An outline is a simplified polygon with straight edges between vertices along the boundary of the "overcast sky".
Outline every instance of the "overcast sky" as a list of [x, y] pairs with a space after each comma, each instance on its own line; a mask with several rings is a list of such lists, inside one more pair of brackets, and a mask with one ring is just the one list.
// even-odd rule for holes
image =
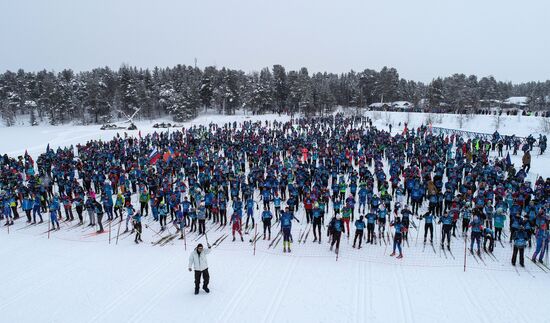
[[0, 71], [23, 69], [33, 71], [45, 69], [58, 71], [66, 67], [79, 71], [101, 66], [117, 68], [123, 63], [141, 67], [170, 66], [181, 64], [193, 65], [196, 57], [200, 67], [215, 65], [251, 71], [281, 63], [288, 69], [308, 68], [310, 72], [324, 71], [339, 72], [369, 68], [379, 69], [385, 65], [396, 67], [402, 77], [426, 82], [437, 76], [446, 76], [456, 72], [481, 76], [494, 75], [497, 79], [516, 82], [550, 79], [550, 0], [508, 0], [375, 0], [275, 0], [271, 1], [251, 0], [192, 0], [91, 0], [54, 0], [0, 0]]

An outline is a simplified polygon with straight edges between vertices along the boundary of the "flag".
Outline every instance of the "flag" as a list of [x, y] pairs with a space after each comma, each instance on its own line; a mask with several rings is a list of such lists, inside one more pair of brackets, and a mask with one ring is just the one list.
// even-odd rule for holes
[[157, 148], [155, 147], [151, 153], [150, 152], [149, 159], [149, 163], [152, 165], [156, 163], [161, 156], [161, 155]]
[[506, 165], [509, 167], [512, 165], [510, 155], [508, 151], [506, 158]]
[[168, 151], [165, 152], [163, 156], [163, 160], [166, 162], [170, 161], [174, 156], [175, 158], [175, 154], [172, 148], [170, 147], [168, 147]]
[[46, 153], [48, 153], [50, 148], [49, 142], [46, 149]]
[[142, 138], [140, 129], [138, 132], [138, 137], [141, 139]]

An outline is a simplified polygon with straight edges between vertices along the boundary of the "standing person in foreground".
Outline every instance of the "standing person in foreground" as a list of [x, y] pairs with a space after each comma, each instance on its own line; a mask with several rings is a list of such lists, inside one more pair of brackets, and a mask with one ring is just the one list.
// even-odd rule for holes
[[518, 230], [516, 232], [514, 236], [514, 242], [512, 259], [511, 261], [513, 266], [515, 266], [518, 253], [519, 251], [519, 262], [522, 267], [524, 267], [524, 250], [526, 246], [526, 239], [527, 235], [524, 226], [520, 226]]
[[295, 221], [300, 222], [289, 209], [287, 206], [281, 216], [281, 229], [283, 237], [283, 252], [291, 252], [291, 234], [292, 222], [293, 218]]
[[401, 245], [402, 241], [403, 233], [406, 229], [404, 228], [402, 223], [399, 217], [396, 217], [395, 220], [390, 223], [390, 227], [394, 227], [395, 229], [393, 245], [393, 252], [389, 255], [392, 256], [392, 257], [396, 255], [396, 248], [398, 249], [399, 253], [399, 255], [395, 258], [399, 259], [403, 258], [402, 249]]
[[211, 245], [207, 243], [208, 249], [204, 250], [203, 245], [199, 243], [195, 249], [192, 252], [189, 258], [189, 262], [188, 269], [190, 272], [194, 269], [191, 268], [194, 267], [195, 275], [195, 280], [194, 278], [195, 286], [195, 296], [199, 293], [200, 280], [202, 275], [203, 281], [203, 290], [208, 293], [210, 292], [208, 287], [210, 275], [209, 277], [207, 255], [211, 252]]

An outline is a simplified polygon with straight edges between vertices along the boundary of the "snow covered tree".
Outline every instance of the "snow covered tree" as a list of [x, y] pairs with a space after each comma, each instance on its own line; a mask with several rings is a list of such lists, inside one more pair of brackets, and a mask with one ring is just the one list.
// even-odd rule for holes
[[435, 78], [430, 84], [429, 83], [427, 96], [428, 104], [430, 111], [433, 111], [440, 108], [442, 103], [444, 103], [443, 84], [443, 80], [440, 78]]
[[384, 66], [378, 75], [378, 79], [375, 88], [377, 96], [380, 98], [380, 102], [390, 102], [398, 100], [398, 96], [399, 76], [395, 68], [389, 68]]
[[289, 91], [285, 69], [282, 65], [273, 65], [273, 94], [276, 106], [279, 111], [285, 110]]

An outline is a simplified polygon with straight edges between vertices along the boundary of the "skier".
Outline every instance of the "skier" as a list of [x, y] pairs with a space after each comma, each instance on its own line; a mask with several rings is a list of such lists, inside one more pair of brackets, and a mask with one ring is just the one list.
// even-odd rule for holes
[[527, 234], [523, 225], [521, 225], [515, 233], [514, 238], [514, 242], [512, 259], [511, 261], [513, 266], [515, 266], [518, 253], [519, 253], [519, 262], [522, 267], [524, 267], [524, 250], [526, 246], [526, 242]]
[[547, 251], [549, 243], [549, 233], [547, 229], [547, 223], [543, 223], [537, 230], [535, 235], [536, 239], [536, 249], [531, 259], [533, 262], [537, 262], [536, 261], [537, 256], [539, 256], [539, 262], [543, 264], [543, 258], [545, 254]]
[[36, 218], [37, 213], [40, 219], [39, 223], [42, 223], [43, 221], [42, 215], [41, 212], [41, 207], [42, 199], [40, 195], [39, 194], [35, 194], [34, 196], [33, 211], [33, 224], [35, 224], [37, 223]]
[[194, 267], [194, 277], [195, 289], [194, 293], [196, 296], [199, 292], [201, 277], [202, 275], [203, 283], [203, 290], [207, 293], [211, 292], [208, 287], [210, 278], [208, 270], [208, 261], [207, 256], [210, 252], [211, 248], [210, 244], [207, 244], [208, 249], [204, 250], [203, 245], [199, 243], [195, 249], [192, 252], [189, 258], [188, 270], [192, 272]]
[[31, 223], [32, 218], [31, 217], [32, 206], [33, 204], [31, 197], [29, 195], [25, 195], [24, 200], [23, 198], [22, 208], [26, 215], [27, 219], [27, 223]]
[[[484, 251], [489, 253], [493, 253], [494, 247], [494, 233], [492, 229], [488, 227], [486, 227], [483, 229], [483, 233], [484, 241], [483, 243]], [[486, 245], [488, 244], [489, 246]]]
[[428, 230], [430, 233], [430, 243], [433, 244], [433, 222], [434, 218], [431, 212], [427, 211], [425, 214], [420, 217], [420, 220], [424, 219], [425, 220], [424, 231], [424, 244], [426, 244], [427, 240]]
[[502, 208], [498, 207], [496, 210], [494, 218], [495, 238], [499, 241], [501, 241], [502, 229], [503, 231], [504, 224], [506, 217]]
[[[160, 231], [164, 231], [166, 229], [167, 217], [169, 212], [168, 207], [168, 205], [163, 201], [160, 202], [160, 207], [158, 207], [158, 217], [159, 221], [160, 227]], [[157, 215], [154, 214], [157, 212], [152, 211], [154, 219], [156, 216], [157, 218]], [[156, 206], [155, 209], [157, 209]]]
[[450, 250], [451, 232], [452, 227], [453, 219], [449, 214], [450, 213], [445, 213], [440, 219], [438, 223], [442, 224], [441, 245], [441, 249], [444, 249], [444, 245], [445, 237], [447, 240], [447, 249]]
[[[61, 229], [60, 228], [60, 227], [57, 215], [58, 215], [59, 204], [58, 203], [54, 198], [50, 203], [49, 207], [50, 215], [50, 220], [52, 227], [52, 231], [57, 225], [57, 230]], [[13, 224], [13, 221], [10, 223]]]
[[[126, 227], [124, 233], [128, 232], [129, 230], [129, 223], [131, 219], [132, 221], [135, 211], [135, 210], [133, 206], [130, 202], [129, 200], [126, 200], [127, 205], [126, 206]], [[132, 229], [132, 234], [134, 230], [135, 229]]]
[[356, 229], [353, 244], [352, 248], [353, 246], [354, 249], [356, 246], [357, 239], [359, 239], [358, 247], [356, 248], [361, 249], [361, 245], [363, 237], [364, 230], [366, 226], [364, 221], [364, 217], [361, 215], [355, 222], [354, 224]]
[[239, 216], [238, 212], [233, 212], [232, 216], [231, 217], [230, 222], [232, 226], [232, 234], [233, 240], [231, 241], [235, 241], [235, 232], [238, 232], [242, 241], [244, 241], [242, 234], [242, 230], [241, 227], [242, 221], [240, 215]]
[[272, 213], [269, 209], [269, 205], [265, 206], [264, 205], [264, 210], [262, 213], [263, 233], [263, 240], [266, 240], [266, 237], [268, 237], [267, 240], [269, 241], [271, 237], [271, 221], [273, 217]]
[[480, 241], [483, 230], [482, 222], [481, 221], [478, 217], [479, 216], [474, 216], [472, 222], [468, 225], [471, 229], [471, 236], [470, 251], [473, 255], [474, 251], [473, 249], [474, 247], [474, 241], [477, 245], [477, 251], [478, 257], [480, 254]]
[[151, 198], [150, 194], [148, 192], [145, 188], [142, 188], [140, 194], [139, 193], [140, 211], [141, 215], [146, 217], [149, 213], [149, 209], [148, 204]]
[[367, 216], [367, 243], [374, 244], [375, 242], [376, 236], [374, 232], [375, 230], [376, 217], [377, 218], [376, 214], [371, 211], [372, 212], [367, 213], [366, 218]]
[[89, 222], [88, 226], [95, 226], [95, 200], [93, 199], [91, 194], [89, 194], [84, 206], [88, 214], [90, 224]]
[[257, 209], [258, 207], [258, 206], [256, 202], [254, 201], [252, 197], [249, 197], [246, 201], [246, 212], [247, 216], [246, 219], [245, 228], [246, 234], [248, 234], [249, 222], [250, 218], [251, 220], [252, 228], [253, 228], [255, 223], [254, 216], [254, 204], [256, 204]]
[[199, 234], [205, 234], [206, 230], [205, 228], [206, 214], [206, 210], [205, 203], [201, 201], [199, 206], [197, 210], [198, 228]]
[[393, 247], [393, 252], [389, 255], [391, 256], [395, 256], [396, 252], [396, 248], [398, 249], [399, 253], [399, 254], [396, 259], [400, 259], [403, 258], [401, 243], [402, 243], [402, 233], [404, 229], [404, 228], [399, 217], [396, 217], [395, 220], [390, 223], [390, 226], [393, 226], [395, 230], [394, 236]]
[[312, 213], [313, 219], [312, 221], [313, 225], [313, 230], [314, 238], [313, 242], [317, 242], [317, 240], [320, 245], [321, 241], [321, 235], [322, 217], [322, 213], [318, 203], [316, 202], [313, 209]]
[[282, 213], [281, 218], [281, 229], [283, 237], [283, 252], [291, 252], [291, 247], [290, 249], [291, 243], [291, 234], [292, 222], [293, 218], [295, 220], [299, 223], [300, 221], [295, 217], [293, 213], [289, 211], [289, 207], [285, 207], [285, 211]]
[[339, 249], [340, 241], [342, 232], [346, 233], [345, 232], [345, 228], [340, 214], [337, 214], [336, 216], [332, 218], [331, 222], [329, 223], [329, 227], [330, 229], [328, 234], [332, 235], [332, 239], [330, 249], [332, 252], [334, 245], [336, 245], [335, 252], [338, 253]]
[[104, 231], [102, 223], [103, 211], [102, 205], [98, 202], [94, 200], [93, 199], [94, 204], [94, 208], [97, 219], [97, 223], [99, 226], [99, 230], [97, 230], [97, 233], [103, 233]]
[[143, 242], [141, 238], [142, 228], [141, 217], [141, 213], [137, 212], [135, 212], [133, 218], [133, 226], [136, 234], [135, 237], [135, 243], [138, 244], [139, 242]]

